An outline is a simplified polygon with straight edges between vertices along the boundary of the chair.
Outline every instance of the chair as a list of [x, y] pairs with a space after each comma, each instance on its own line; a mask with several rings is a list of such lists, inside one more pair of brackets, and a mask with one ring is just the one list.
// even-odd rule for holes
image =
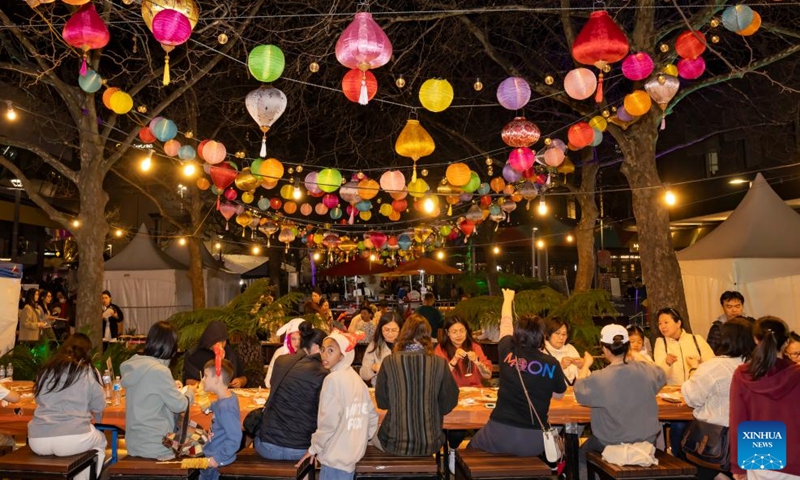
[[90, 480], [95, 480], [97, 476], [96, 468], [97, 452], [93, 450], [74, 455], [61, 457], [50, 455], [39, 455], [33, 452], [28, 445], [15, 451], [0, 457], [0, 470], [3, 478], [12, 479], [72, 479], [86, 468], [90, 468]]
[[598, 478], [602, 480], [611, 480], [622, 479], [631, 480], [668, 479], [695, 479], [697, 472], [696, 467], [658, 449], [655, 454], [659, 464], [646, 467], [634, 466], [622, 466], [606, 462], [599, 452], [588, 452], [587, 457], [587, 470], [589, 480], [594, 480]]
[[356, 464], [355, 479], [369, 478], [400, 479], [421, 478], [438, 479], [438, 464], [434, 456], [422, 456], [406, 457], [393, 455], [382, 451], [371, 445], [366, 448], [365, 456]]
[[195, 469], [182, 469], [179, 463], [158, 463], [157, 460], [138, 457], [127, 456], [120, 459], [114, 464], [107, 469], [109, 479], [140, 480], [193, 480], [198, 477], [199, 471]]
[[313, 463], [307, 459], [299, 468], [295, 467], [296, 461], [281, 461], [269, 460], [261, 457], [252, 447], [238, 452], [236, 461], [220, 468], [220, 478], [230, 480], [250, 479], [269, 480], [302, 480], [307, 474], [309, 480], [314, 480], [316, 474]]
[[472, 479], [493, 480], [518, 479], [554, 479], [558, 478], [546, 463], [537, 457], [520, 457], [509, 455], [499, 455], [469, 448], [456, 451], [456, 480], [468, 480]]

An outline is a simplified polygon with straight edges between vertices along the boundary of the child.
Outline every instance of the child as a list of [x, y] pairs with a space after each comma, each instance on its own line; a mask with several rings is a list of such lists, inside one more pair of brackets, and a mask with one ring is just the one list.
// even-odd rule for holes
[[639, 327], [635, 325], [629, 325], [627, 328], [630, 344], [630, 349], [627, 358], [629, 360], [640, 360], [633, 358], [633, 353], [638, 352], [645, 359], [652, 362], [652, 358], [648, 352], [645, 342], [645, 336], [643, 330]]
[[211, 427], [211, 438], [204, 448], [205, 457], [209, 460], [209, 468], [200, 471], [200, 480], [217, 480], [219, 476], [218, 467], [234, 462], [241, 442], [242, 434], [239, 405], [237, 397], [229, 390], [228, 386], [234, 374], [232, 362], [223, 359], [217, 371], [215, 360], [209, 360], [204, 366], [204, 375], [202, 381], [202, 385], [205, 391], [216, 394], [218, 400], [212, 403], [211, 410], [214, 415]]
[[363, 457], [368, 442], [377, 430], [378, 416], [366, 386], [358, 374], [351, 367], [355, 355], [354, 348], [358, 341], [358, 335], [335, 331], [323, 340], [321, 355], [323, 366], [332, 371], [324, 380], [321, 390], [316, 431], [312, 436], [309, 450], [298, 463], [298, 467], [309, 457], [313, 462], [316, 455], [321, 464], [320, 480], [343, 479], [354, 479], [355, 464]]
[[[16, 392], [11, 391], [7, 389], [0, 383], [0, 401], [12, 403], [17, 403], [21, 399], [20, 395]], [[2, 433], [0, 433], [0, 446], [6, 446], [15, 447], [15, 440], [13, 436]]]
[[[35, 383], [36, 408], [32, 419], [28, 424], [28, 444], [33, 452], [39, 455], [69, 456], [85, 452], [93, 449], [97, 451], [97, 467], [98, 477], [103, 464], [107, 442], [105, 436], [92, 425], [92, 414], [98, 422], [106, 405], [100, 374], [92, 365], [90, 353], [92, 346], [91, 341], [85, 334], [77, 333], [70, 336], [56, 353], [46, 362], [38, 373]], [[89, 467], [74, 477], [78, 479], [89, 479]]]

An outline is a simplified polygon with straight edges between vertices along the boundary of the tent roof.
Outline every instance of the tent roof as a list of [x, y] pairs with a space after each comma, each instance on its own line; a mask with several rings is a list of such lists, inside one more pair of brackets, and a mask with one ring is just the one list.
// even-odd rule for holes
[[143, 223], [137, 233], [125, 248], [106, 262], [104, 267], [106, 271], [143, 270], [186, 270], [187, 268], [178, 261], [168, 255], [157, 248], [150, 238], [148, 230]]
[[[190, 257], [188, 245], [181, 246], [178, 241], [172, 241], [164, 250], [165, 253], [187, 267], [190, 262]], [[209, 252], [204, 243], [200, 242], [200, 247], [202, 262], [204, 267], [219, 269], [223, 267], [222, 263], [215, 259], [211, 253]]]
[[453, 274], [461, 274], [461, 271], [436, 260], [426, 257], [421, 257], [414, 260], [403, 263], [395, 269], [394, 273], [404, 273], [408, 274], [417, 273], [421, 271], [429, 275], [437, 275], [444, 274], [448, 275]]
[[769, 185], [761, 174], [758, 174], [747, 194], [730, 216], [710, 233], [691, 246], [684, 249], [677, 254], [679, 261], [730, 258], [800, 258], [800, 216], [779, 197]]
[[378, 275], [390, 272], [392, 270], [378, 262], [373, 262], [366, 258], [357, 258], [344, 263], [340, 263], [326, 269], [318, 273], [319, 276], [329, 276], [333, 277], [342, 276], [355, 276]]

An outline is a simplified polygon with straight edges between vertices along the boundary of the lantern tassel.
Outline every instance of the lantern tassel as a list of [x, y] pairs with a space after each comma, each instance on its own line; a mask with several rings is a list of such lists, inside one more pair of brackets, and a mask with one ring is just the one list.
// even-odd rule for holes
[[448, 212], [447, 214], [448, 216], [452, 216], [452, 204], [450, 204], [448, 208]]
[[246, 235], [246, 227], [243, 227], [242, 236], [244, 239]]
[[361, 105], [367, 105], [369, 100], [368, 90], [367, 88], [365, 72], [362, 78], [360, 92], [358, 103]]
[[163, 78], [163, 85], [166, 86], [170, 84], [169, 60], [169, 53], [167, 53], [165, 57], [165, 62]]
[[526, 206], [526, 210], [530, 210], [530, 206], [532, 199], [529, 199], [527, 202]]
[[666, 127], [665, 120], [665, 112], [662, 112], [662, 117], [660, 126], [660, 130], [665, 130], [665, 125]]
[[416, 164], [416, 160], [417, 159], [413, 160], [413, 171], [411, 181], [414, 182], [417, 180], [417, 173]]
[[496, 222], [496, 226], [494, 230], [496, 232], [498, 231], [499, 225], [500, 222]]
[[349, 224], [352, 225], [354, 224], [354, 214], [356, 209], [355, 208], [351, 208], [350, 213]]
[[604, 76], [602, 71], [601, 71], [598, 76], [597, 91], [596, 89], [595, 101], [599, 104], [603, 102], [603, 82]]
[[217, 203], [216, 208], [218, 212], [220, 209], [220, 196], [218, 195], [217, 199]]
[[226, 231], [229, 231], [229, 224], [227, 220], [226, 223]]
[[81, 76], [85, 76], [88, 72], [87, 61], [87, 55], [85, 52], [82, 57], [82, 63], [79, 72]]
[[267, 236], [268, 241], [267, 246], [269, 248], [271, 247], [270, 236]]
[[265, 133], [262, 137], [262, 142], [261, 146], [260, 155], [261, 158], [265, 158], [266, 156], [267, 151], [266, 148], [266, 135]]

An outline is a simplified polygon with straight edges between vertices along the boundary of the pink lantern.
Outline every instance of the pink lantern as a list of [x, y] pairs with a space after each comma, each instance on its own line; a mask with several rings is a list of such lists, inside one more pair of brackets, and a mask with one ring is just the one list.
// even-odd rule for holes
[[62, 32], [62, 36], [69, 45], [82, 50], [82, 63], [80, 69], [80, 75], [84, 76], [88, 73], [87, 64], [87, 54], [89, 50], [102, 48], [106, 46], [110, 39], [110, 34], [108, 29], [101, 18], [97, 13], [95, 7], [92, 3], [88, 3], [83, 6], [67, 21]]
[[590, 97], [595, 91], [597, 87], [597, 79], [594, 73], [590, 70], [586, 68], [576, 68], [567, 73], [564, 80], [564, 87], [568, 96], [577, 100], [584, 100]]
[[370, 232], [369, 237], [370, 240], [376, 249], [379, 250], [386, 244], [387, 238], [386, 234], [379, 232]]
[[515, 118], [504, 126], [501, 135], [502, 140], [508, 145], [515, 148], [528, 147], [536, 143], [540, 137], [540, 130], [536, 124], [521, 116]]
[[307, 217], [308, 216], [312, 214], [310, 213], [314, 210], [310, 203], [304, 203], [300, 208], [300, 213], [301, 213]]
[[309, 194], [314, 195], [323, 191], [318, 186], [317, 180], [318, 176], [318, 172], [312, 171], [306, 175], [304, 183], [307, 190], [308, 190]]
[[315, 212], [319, 215], [325, 215], [329, 212], [329, 208], [322, 203], [318, 203], [314, 208]]
[[336, 194], [332, 194], [328, 193], [330, 194], [325, 194], [322, 199], [322, 203], [329, 209], [334, 208], [339, 205], [339, 199]]
[[210, 164], [215, 165], [221, 163], [225, 158], [227, 153], [225, 147], [222, 143], [210, 140], [202, 147], [202, 156], [204, 160]]
[[624, 76], [630, 80], [637, 81], [647, 78], [652, 72], [654, 68], [654, 63], [651, 57], [647, 53], [641, 52], [629, 55], [622, 61], [622, 71]]
[[561, 150], [563, 152], [567, 149], [566, 144], [560, 139], [554, 138], [556, 139], [551, 139], [551, 146]]
[[517, 172], [523, 172], [531, 167], [535, 160], [535, 152], [525, 146], [511, 151], [509, 155], [507, 165], [508, 165]]
[[505, 108], [509, 110], [518, 110], [522, 108], [529, 102], [531, 95], [530, 87], [526, 80], [520, 77], [509, 77], [500, 84], [497, 90], [497, 98], [499, 103]]
[[680, 60], [677, 64], [678, 73], [680, 77], [689, 80], [698, 79], [704, 72], [706, 67], [704, 59], [700, 56], [698, 58], [692, 59], [685, 58]]
[[167, 155], [172, 157], [177, 156], [180, 149], [182, 145], [176, 140], [172, 139], [164, 143], [164, 151]]
[[382, 174], [380, 181], [380, 185], [383, 190], [390, 193], [403, 191], [405, 184], [405, 178], [403, 173], [398, 170], [389, 170]]
[[358, 69], [362, 72], [359, 99], [359, 104], [366, 105], [369, 98], [366, 73], [367, 70], [378, 68], [386, 64], [392, 56], [392, 45], [387, 35], [374, 20], [369, 12], [358, 12], [353, 21], [346, 28], [337, 41], [335, 48], [336, 58], [344, 66], [351, 69]]
[[163, 85], [169, 85], [170, 81], [169, 66], [169, 54], [175, 47], [184, 43], [190, 38], [192, 31], [192, 26], [188, 18], [182, 13], [176, 10], [169, 9], [165, 9], [158, 12], [153, 18], [151, 29], [155, 38], [162, 46], [166, 53], [163, 81]]
[[565, 156], [564, 151], [558, 148], [551, 146], [545, 150], [544, 155], [544, 160], [545, 164], [552, 167], [556, 167], [562, 164], [564, 160]]
[[233, 216], [236, 212], [237, 208], [235, 204], [227, 202], [224, 202], [219, 208], [220, 213], [222, 214], [226, 221], [226, 230], [230, 229], [228, 228], [228, 222]]

